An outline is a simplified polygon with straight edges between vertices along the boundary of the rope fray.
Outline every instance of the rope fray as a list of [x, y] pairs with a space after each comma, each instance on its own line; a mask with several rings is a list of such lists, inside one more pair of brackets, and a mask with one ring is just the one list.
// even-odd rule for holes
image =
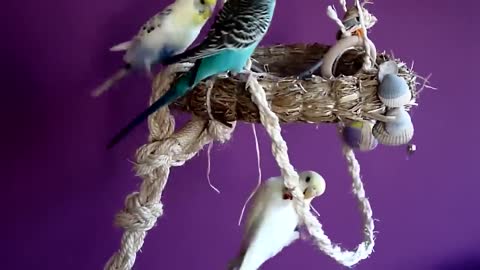
[[[220, 194], [220, 190], [213, 185], [210, 177], [211, 167], [211, 151], [213, 147], [213, 140], [209, 143], [207, 151], [207, 180], [210, 187], [212, 189], [218, 193], [219, 194]], [[211, 95], [213, 87], [213, 82], [212, 80], [208, 80], [206, 84], [207, 84], [207, 95], [206, 100], [207, 112], [209, 116], [210, 121], [214, 121], [214, 118], [212, 113], [211, 104]]]
[[355, 251], [344, 250], [339, 246], [333, 243], [325, 233], [322, 228], [322, 224], [314, 217], [310, 211], [310, 207], [303, 200], [303, 194], [299, 189], [299, 178], [297, 173], [289, 161], [287, 144], [282, 137], [281, 130], [278, 117], [272, 112], [269, 106], [264, 89], [258, 82], [253, 75], [249, 75], [246, 85], [251, 94], [253, 102], [257, 105], [260, 115], [261, 122], [272, 140], [272, 153], [281, 171], [286, 188], [290, 189], [294, 198], [295, 209], [302, 220], [315, 243], [319, 249], [342, 265], [349, 267], [353, 266], [370, 255], [373, 251], [374, 241], [374, 225], [372, 215], [372, 211], [368, 200], [365, 196], [365, 191], [360, 176], [360, 166], [356, 159], [352, 149], [344, 146], [343, 152], [348, 164], [350, 174], [352, 177], [353, 194], [356, 196], [363, 219], [363, 227], [364, 241], [358, 245]]
[[207, 180], [210, 187], [212, 189], [219, 194], [221, 193], [219, 189], [213, 185], [211, 179], [210, 175], [211, 169], [211, 152], [213, 145], [213, 141], [208, 144], [207, 153]]
[[257, 184], [255, 188], [251, 193], [244, 204], [242, 209], [241, 212], [238, 223], [238, 226], [240, 226], [246, 207], [249, 202], [257, 191], [261, 184], [262, 180], [261, 159], [259, 145], [255, 125], [253, 122], [252, 124], [251, 124], [255, 142], [256, 153], [257, 161], [258, 175]]

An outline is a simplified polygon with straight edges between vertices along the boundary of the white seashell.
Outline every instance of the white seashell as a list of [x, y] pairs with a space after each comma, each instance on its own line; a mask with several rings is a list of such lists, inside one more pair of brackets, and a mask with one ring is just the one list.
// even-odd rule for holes
[[373, 124], [369, 122], [361, 121], [353, 121], [346, 126], [343, 130], [343, 138], [344, 142], [352, 148], [358, 149], [362, 151], [369, 151], [374, 149], [377, 147], [378, 143], [377, 139], [373, 136], [372, 131]]
[[380, 99], [386, 106], [394, 108], [401, 107], [409, 103], [412, 97], [411, 91], [410, 91], [409, 87], [404, 79], [394, 74], [385, 74], [382, 82], [380, 83], [378, 91], [378, 95]]
[[397, 63], [395, 61], [389, 60], [391, 61], [387, 61], [379, 65], [378, 79], [381, 83], [382, 82], [385, 75], [388, 74], [392, 74], [397, 75], [399, 70]]
[[373, 134], [381, 144], [388, 145], [401, 145], [406, 144], [413, 138], [414, 132], [414, 127], [410, 116], [403, 107], [401, 108], [396, 108], [392, 109], [387, 112], [387, 116], [394, 116], [395, 119], [389, 122], [377, 122], [372, 130]]

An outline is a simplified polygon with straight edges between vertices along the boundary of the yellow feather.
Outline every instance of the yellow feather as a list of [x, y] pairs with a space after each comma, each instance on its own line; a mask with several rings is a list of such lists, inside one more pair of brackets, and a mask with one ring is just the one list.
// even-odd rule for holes
[[[203, 13], [199, 13], [199, 11], [195, 8], [192, 0], [187, 1], [177, 1], [174, 11], [175, 12], [174, 16], [175, 20], [174, 20], [176, 24], [181, 25], [188, 25], [199, 26], [204, 24], [213, 14], [211, 10], [207, 8]], [[205, 0], [205, 3], [210, 7], [215, 7], [217, 0]]]

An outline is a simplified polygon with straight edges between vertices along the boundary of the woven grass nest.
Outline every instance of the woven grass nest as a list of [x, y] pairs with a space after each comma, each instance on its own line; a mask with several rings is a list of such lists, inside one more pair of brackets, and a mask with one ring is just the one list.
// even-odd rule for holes
[[[404, 107], [408, 111], [414, 105], [417, 95], [416, 84], [416, 74], [398, 59], [394, 59], [385, 53], [378, 53], [374, 70], [366, 72], [361, 69], [363, 62], [364, 51], [356, 50], [347, 51], [339, 60], [334, 71], [335, 78], [328, 80], [321, 77], [318, 70], [311, 79], [303, 80], [298, 80], [297, 76], [317, 62], [328, 50], [330, 46], [319, 44], [293, 44], [289, 45], [278, 45], [257, 48], [252, 57], [254, 64], [259, 67], [263, 67], [265, 71], [281, 79], [262, 78], [258, 80], [265, 91], [272, 110], [279, 118], [281, 123], [301, 122], [312, 123], [331, 123], [347, 120], [382, 120], [386, 108], [377, 95], [378, 82], [377, 77], [377, 68], [381, 63], [392, 60], [399, 64], [399, 76], [405, 79], [412, 93], [412, 101]], [[234, 77], [216, 79], [211, 94], [210, 100], [212, 114], [214, 118], [222, 122], [240, 121], [251, 122], [260, 122], [258, 108], [252, 101], [250, 93], [245, 89], [245, 84]], [[187, 95], [173, 104], [172, 108], [191, 113], [208, 120], [206, 101], [207, 86], [203, 82]]]

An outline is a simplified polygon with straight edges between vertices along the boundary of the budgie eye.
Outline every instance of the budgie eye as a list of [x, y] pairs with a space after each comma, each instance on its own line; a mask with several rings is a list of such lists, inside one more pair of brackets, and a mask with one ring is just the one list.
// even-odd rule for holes
[[307, 176], [305, 180], [307, 183], [310, 182], [310, 178], [311, 179], [309, 175], [308, 178]]
[[200, 0], [200, 3], [203, 5], [205, 5], [205, 0]]

